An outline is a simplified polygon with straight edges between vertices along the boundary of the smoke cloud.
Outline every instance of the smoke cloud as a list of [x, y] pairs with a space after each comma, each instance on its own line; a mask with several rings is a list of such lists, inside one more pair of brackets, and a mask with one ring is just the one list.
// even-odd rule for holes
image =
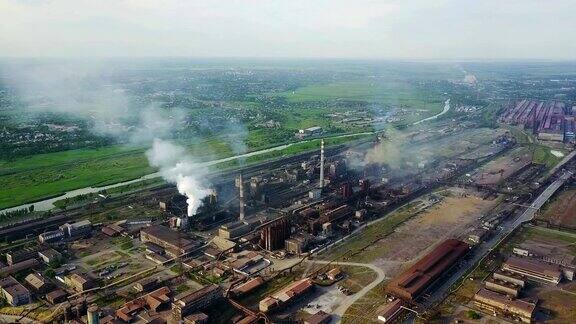
[[[189, 217], [194, 215], [202, 203], [202, 199], [211, 192], [205, 186], [209, 185], [204, 177], [209, 170], [199, 166], [185, 148], [174, 143], [169, 140], [175, 132], [185, 126], [187, 115], [185, 110], [178, 108], [163, 109], [156, 103], [141, 103], [136, 96], [130, 94], [128, 89], [123, 88], [122, 83], [114, 82], [115, 66], [95, 60], [87, 62], [83, 61], [57, 61], [27, 62], [19, 61], [0, 66], [0, 80], [13, 89], [18, 95], [30, 117], [45, 113], [64, 114], [87, 122], [90, 131], [96, 135], [112, 137], [121, 143], [150, 147], [146, 152], [150, 165], [158, 168], [162, 177], [170, 183], [176, 184], [178, 191], [187, 197]], [[229, 142], [234, 152], [246, 151], [240, 127], [232, 125], [241, 136], [231, 136]]]
[[406, 142], [399, 132], [393, 127], [388, 127], [385, 132], [386, 138], [382, 139], [379, 144], [369, 150], [366, 154], [364, 160], [365, 165], [373, 163], [378, 164], [386, 164], [393, 169], [399, 169], [402, 165], [404, 155], [401, 149], [406, 143]]
[[197, 163], [194, 162], [192, 158], [183, 147], [174, 144], [168, 141], [159, 139], [155, 139], [152, 144], [152, 148], [147, 151], [146, 155], [151, 165], [159, 168], [163, 178], [172, 183], [176, 184], [178, 191], [187, 197], [188, 208], [187, 212], [189, 217], [195, 215], [197, 210], [201, 205], [202, 199], [210, 194], [211, 190], [203, 185], [207, 183], [204, 177], [207, 171]]

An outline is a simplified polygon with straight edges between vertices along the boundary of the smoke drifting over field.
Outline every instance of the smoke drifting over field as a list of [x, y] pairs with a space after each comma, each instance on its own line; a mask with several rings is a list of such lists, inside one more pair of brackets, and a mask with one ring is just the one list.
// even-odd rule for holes
[[[114, 83], [109, 74], [101, 73], [114, 69], [95, 62], [89, 64], [77, 62], [52, 62], [39, 64], [12, 64], [3, 68], [0, 75], [10, 88], [14, 90], [23, 101], [25, 109], [34, 117], [44, 113], [64, 114], [85, 121], [93, 134], [116, 138], [118, 142], [150, 147], [146, 152], [150, 165], [159, 168], [160, 173], [165, 180], [176, 185], [179, 192], [188, 198], [188, 215], [193, 216], [205, 197], [209, 193], [204, 175], [209, 171], [200, 167], [187, 152], [186, 148], [169, 141], [174, 130], [184, 126], [187, 117], [185, 111], [177, 108], [163, 109], [157, 104], [139, 104], [120, 86]], [[246, 150], [243, 140], [245, 136], [231, 137], [230, 144], [234, 152]], [[239, 126], [231, 125], [236, 130], [242, 130]]]

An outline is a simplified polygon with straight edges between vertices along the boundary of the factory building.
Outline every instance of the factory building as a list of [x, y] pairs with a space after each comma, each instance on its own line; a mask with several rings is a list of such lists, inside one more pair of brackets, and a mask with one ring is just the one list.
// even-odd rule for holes
[[223, 297], [223, 291], [220, 286], [213, 284], [192, 292], [186, 292], [175, 297], [172, 306], [173, 318], [180, 319], [196, 311], [200, 310], [209, 306], [217, 300]]
[[558, 284], [562, 277], [562, 271], [558, 265], [548, 264], [538, 260], [529, 258], [510, 257], [503, 265], [501, 269], [522, 275], [535, 280], [554, 284]]
[[222, 238], [230, 240], [230, 239], [234, 239], [244, 235], [250, 232], [260, 225], [260, 220], [250, 220], [248, 221], [240, 221], [234, 222], [220, 226], [218, 232], [218, 236]]
[[314, 286], [311, 279], [306, 278], [292, 283], [284, 288], [273, 294], [263, 299], [259, 303], [259, 310], [263, 312], [267, 312], [278, 309], [296, 301], [312, 290]]
[[46, 278], [39, 273], [32, 273], [28, 275], [27, 275], [24, 280], [26, 284], [30, 287], [36, 292], [44, 292], [48, 290], [52, 285]]
[[231, 293], [236, 297], [244, 295], [263, 285], [264, 281], [262, 277], [256, 277], [252, 279], [251, 279], [246, 282], [235, 287], [231, 290]]
[[281, 217], [264, 226], [261, 230], [261, 246], [268, 251], [272, 251], [284, 248], [285, 240], [289, 238], [291, 233], [291, 224], [290, 220], [286, 217]]
[[311, 235], [307, 233], [302, 233], [297, 235], [292, 238], [285, 240], [285, 247], [286, 251], [294, 254], [299, 255], [307, 251], [309, 246], [312, 239]]
[[493, 313], [501, 313], [516, 318], [522, 322], [527, 323], [531, 323], [533, 318], [537, 303], [519, 299], [511, 299], [506, 295], [491, 291], [483, 288], [474, 295], [474, 302], [475, 306]]
[[140, 238], [143, 243], [151, 242], [165, 249], [166, 253], [173, 257], [177, 257], [181, 255], [189, 253], [199, 246], [197, 242], [184, 238], [182, 233], [171, 230], [165, 226], [155, 225], [144, 228], [140, 232]]
[[0, 293], [1, 297], [7, 301], [10, 305], [15, 306], [23, 305], [31, 303], [31, 296], [29, 290], [27, 289], [11, 276], [9, 276], [4, 278], [0, 279]]
[[486, 289], [511, 296], [517, 298], [519, 294], [522, 287], [516, 284], [511, 283], [506, 281], [492, 278], [488, 278], [485, 282]]
[[60, 229], [64, 234], [64, 236], [69, 237], [77, 237], [90, 234], [92, 230], [92, 225], [90, 221], [88, 220], [81, 220], [83, 221], [76, 222], [71, 224], [67, 223], [61, 226], [60, 225]]
[[387, 290], [396, 296], [409, 301], [415, 300], [441, 276], [444, 274], [468, 252], [469, 247], [466, 243], [453, 239], [448, 239], [442, 243], [412, 266], [389, 283]]
[[13, 264], [13, 265], [0, 268], [0, 276], [2, 276], [14, 274], [20, 271], [21, 271], [33, 268], [39, 265], [41, 263], [36, 259], [30, 259], [23, 261]]
[[86, 275], [75, 273], [69, 275], [64, 277], [64, 281], [66, 285], [67, 285], [73, 289], [78, 292], [83, 292], [94, 287], [95, 285], [94, 281]]
[[523, 276], [517, 274], [512, 272], [504, 271], [497, 271], [493, 273], [493, 278], [499, 280], [514, 284], [520, 286], [521, 288], [525, 287], [526, 284]]
[[389, 303], [382, 306], [377, 312], [377, 319], [382, 322], [388, 323], [394, 320], [401, 312], [405, 302], [401, 299], [396, 299]]
[[116, 316], [125, 322], [130, 322], [142, 311], [148, 309], [152, 312], [156, 312], [160, 307], [168, 305], [170, 300], [169, 296], [170, 290], [168, 287], [163, 287], [143, 296], [130, 301], [126, 303], [120, 308], [116, 312]]
[[6, 253], [6, 258], [7, 264], [11, 266], [17, 263], [30, 259], [35, 258], [38, 254], [38, 249], [39, 248], [36, 247], [32, 248], [28, 248], [20, 250], [18, 250]]
[[44, 263], [48, 264], [61, 261], [63, 257], [62, 258], [62, 254], [55, 250], [51, 248], [38, 252], [38, 256]]
[[64, 233], [60, 230], [56, 230], [52, 231], [48, 231], [44, 233], [40, 234], [39, 233], [38, 239], [41, 244], [51, 243], [61, 241], [64, 237]]

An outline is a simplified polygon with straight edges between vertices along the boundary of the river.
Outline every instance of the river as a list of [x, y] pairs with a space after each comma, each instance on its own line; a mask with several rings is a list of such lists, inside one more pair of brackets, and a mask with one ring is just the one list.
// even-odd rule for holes
[[[27, 208], [34, 204], [34, 211], [46, 211], [54, 208], [54, 202], [67, 198], [70, 198], [85, 194], [94, 193], [104, 190], [122, 186], [145, 180], [156, 178], [161, 176], [159, 172], [154, 172], [132, 180], [120, 182], [110, 185], [98, 187], [87, 187], [69, 191], [64, 194], [55, 197], [13, 207], [1, 210], [0, 213], [10, 211]], [[209, 167], [221, 163], [241, 158], [247, 158], [253, 156], [264, 154], [270, 152], [282, 150], [297, 144], [309, 142], [317, 138], [308, 140], [285, 144], [272, 147], [247, 153], [209, 161], [204, 162], [199, 164], [202, 167]], [[341, 135], [325, 138], [341, 138], [362, 135], [367, 135], [374, 134], [371, 132], [358, 133]]]
[[[72, 190], [56, 197], [38, 201], [33, 203], [25, 204], [1, 210], [0, 213], [19, 209], [28, 208], [33, 204], [35, 211], [46, 211], [54, 208], [54, 202], [67, 198], [71, 198], [77, 196], [85, 194], [94, 193], [104, 190], [122, 186], [133, 183], [158, 177], [160, 177], [160, 172], [155, 172], [132, 180], [120, 182], [110, 185], [99, 187], [88, 187]], [[303, 141], [280, 145], [265, 149], [228, 157], [201, 163], [201, 166], [209, 166], [241, 158], [245, 158], [266, 153], [285, 149], [296, 144], [305, 143], [314, 139]], [[444, 104], [444, 108], [440, 113], [413, 123], [414, 126], [424, 122], [435, 119], [447, 113], [450, 109], [450, 99], [447, 99]], [[363, 132], [359, 133], [341, 135], [325, 138], [340, 138], [361, 135], [366, 135], [373, 134], [373, 132]]]

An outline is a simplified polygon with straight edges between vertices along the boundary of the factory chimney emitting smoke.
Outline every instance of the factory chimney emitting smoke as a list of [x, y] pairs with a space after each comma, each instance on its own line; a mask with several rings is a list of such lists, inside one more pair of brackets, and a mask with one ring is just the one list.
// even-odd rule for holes
[[239, 220], [243, 222], [245, 215], [245, 204], [244, 197], [243, 178], [242, 173], [240, 173], [238, 178], [239, 198]]
[[322, 138], [321, 142], [320, 159], [320, 174], [319, 187], [322, 188], [324, 187], [324, 159], [325, 161], [324, 152], [324, 141]]

